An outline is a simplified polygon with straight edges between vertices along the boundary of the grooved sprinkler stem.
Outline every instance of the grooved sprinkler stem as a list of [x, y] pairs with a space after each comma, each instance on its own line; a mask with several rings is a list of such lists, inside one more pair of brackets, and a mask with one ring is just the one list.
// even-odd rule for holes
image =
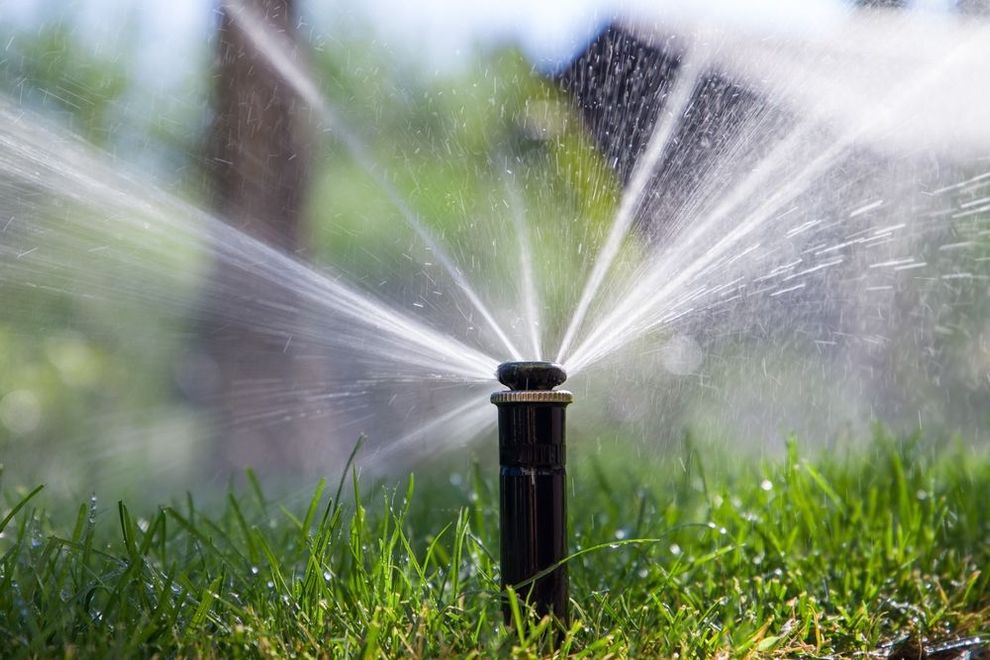
[[[541, 615], [552, 614], [565, 631], [568, 625], [568, 586], [566, 565], [561, 565], [536, 580], [531, 578], [563, 561], [567, 554], [565, 443], [565, 408], [574, 398], [570, 392], [552, 389], [566, 381], [566, 373], [559, 365], [547, 362], [506, 362], [497, 367], [497, 379], [510, 389], [493, 393], [490, 400], [498, 407], [500, 470], [501, 580], [503, 588], [512, 587]], [[512, 622], [508, 601], [503, 601], [503, 613], [507, 623]]]

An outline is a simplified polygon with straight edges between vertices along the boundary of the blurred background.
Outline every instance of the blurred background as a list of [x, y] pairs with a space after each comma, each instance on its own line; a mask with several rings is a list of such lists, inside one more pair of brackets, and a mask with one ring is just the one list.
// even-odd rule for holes
[[[507, 302], [519, 296], [506, 282], [514, 268], [504, 223], [512, 205], [525, 210], [542, 290], [544, 335], [559, 340], [589, 269], [589, 255], [601, 242], [681, 64], [679, 51], [630, 27], [656, 33], [656, 6], [594, 2], [410, 3], [382, 0], [359, 3], [245, 0], [284, 41], [344, 122], [363, 140], [383, 175], [432, 228], [486, 299]], [[386, 475], [426, 469], [448, 447], [437, 469], [463, 469], [473, 458], [493, 456], [492, 427], [473, 428], [454, 439], [443, 427], [423, 432], [392, 453], [392, 440], [450, 410], [443, 390], [412, 381], [380, 389], [319, 345], [229, 322], [214, 303], [237, 281], [259, 299], [283, 296], [266, 278], [244, 279], [192, 239], [143, 253], [140, 228], [124, 227], [113, 238], [131, 247], [127, 259], [101, 260], [97, 238], [83, 269], [88, 279], [72, 292], [0, 269], [0, 454], [6, 483], [42, 483], [69, 496], [94, 491], [149, 497], [223, 484], [247, 466], [284, 478], [336, 473], [360, 434], [369, 435], [368, 471]], [[217, 4], [196, 1], [20, 0], [0, 6], [0, 89], [8, 107], [94, 145], [113, 167], [208, 212], [299, 261], [330, 269], [395, 306], [483, 345], [485, 337], [450, 289], [366, 169], [328, 132], [316, 109], [276, 75]], [[872, 331], [868, 312], [841, 301], [861, 294], [854, 283], [783, 325], [748, 314], [738, 323], [674, 333], [573, 384], [579, 400], [597, 402], [575, 411], [574, 442], [594, 453], [622, 443], [643, 455], [664, 450], [689, 432], [756, 453], [774, 451], [792, 430], [815, 446], [859, 441], [874, 423], [982, 444], [990, 421], [990, 307], [985, 276], [990, 238], [967, 247], [970, 278], [898, 287], [897, 318], [885, 317], [883, 337]], [[803, 3], [701, 3], [691, 20], [713, 16], [741, 31], [813, 32], [867, 8], [817, 0]], [[747, 91], [712, 79], [711, 107], [684, 129], [684, 139], [718, 139]], [[0, 196], [0, 225], [23, 214], [89, 214], [7, 181]], [[990, 155], [975, 153], [959, 163], [928, 162], [929, 179], [948, 186], [986, 171]], [[982, 16], [985, 3], [915, 2], [886, 9], [925, 17]], [[953, 242], [946, 224], [916, 251], [933, 269], [960, 270], [939, 248]], [[639, 220], [630, 253], [645, 250], [663, 227], [654, 216]], [[840, 352], [810, 330], [826, 326], [867, 340]], [[861, 156], [855, 168], [887, 167], [872, 156]], [[665, 5], [659, 16], [679, 20], [686, 10]], [[499, 321], [515, 329], [521, 320], [499, 310]], [[345, 406], [330, 402], [318, 393], [351, 398]], [[494, 382], [474, 386], [482, 402]], [[305, 303], [283, 299], [288, 315]], [[51, 259], [80, 260], [76, 249]], [[115, 296], [125, 286], [141, 295]]]

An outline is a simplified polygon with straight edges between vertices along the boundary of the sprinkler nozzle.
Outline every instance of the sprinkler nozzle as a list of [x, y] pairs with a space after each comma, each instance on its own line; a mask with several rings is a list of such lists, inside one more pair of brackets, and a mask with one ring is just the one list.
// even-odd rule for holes
[[544, 391], [551, 390], [565, 382], [567, 375], [563, 368], [556, 363], [535, 361], [505, 362], [497, 367], [496, 374], [498, 381], [513, 391]]
[[[561, 562], [567, 557], [565, 409], [573, 397], [570, 392], [552, 389], [565, 381], [566, 373], [559, 365], [547, 362], [509, 362], [499, 365], [496, 374], [499, 381], [510, 389], [492, 394], [491, 401], [498, 407], [500, 472], [501, 577], [503, 588], [511, 587], [541, 615], [551, 614], [560, 624], [558, 632], [568, 627], [568, 586], [566, 565]], [[511, 611], [506, 601], [502, 609], [507, 623], [511, 623]]]

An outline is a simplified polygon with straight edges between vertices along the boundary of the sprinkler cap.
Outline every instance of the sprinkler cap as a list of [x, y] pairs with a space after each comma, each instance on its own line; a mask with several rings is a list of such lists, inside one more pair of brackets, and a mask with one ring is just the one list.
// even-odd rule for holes
[[555, 363], [537, 361], [503, 362], [497, 369], [496, 374], [498, 381], [513, 391], [548, 391], [562, 384], [567, 379], [567, 374], [561, 366]]

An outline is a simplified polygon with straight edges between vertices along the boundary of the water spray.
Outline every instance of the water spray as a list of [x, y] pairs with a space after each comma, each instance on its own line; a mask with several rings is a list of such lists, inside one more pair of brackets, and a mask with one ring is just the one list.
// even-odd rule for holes
[[[490, 401], [498, 407], [500, 471], [501, 580], [503, 588], [511, 587], [542, 616], [551, 614], [565, 629], [568, 623], [568, 586], [566, 566], [562, 563], [567, 553], [565, 442], [565, 408], [574, 398], [570, 392], [554, 389], [566, 380], [566, 373], [559, 365], [548, 362], [506, 362], [499, 366], [496, 374], [499, 381], [510, 389], [493, 393]], [[511, 619], [511, 611], [506, 600], [502, 610], [508, 624]]]

